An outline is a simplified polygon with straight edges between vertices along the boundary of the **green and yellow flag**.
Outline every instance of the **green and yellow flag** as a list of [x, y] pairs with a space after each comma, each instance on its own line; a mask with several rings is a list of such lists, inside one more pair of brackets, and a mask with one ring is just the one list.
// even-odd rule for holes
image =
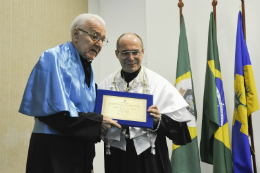
[[214, 15], [212, 12], [210, 18], [209, 31], [208, 42], [207, 61], [205, 81], [204, 95], [203, 106], [203, 116], [201, 137], [200, 150], [201, 160], [206, 163], [213, 164], [213, 173], [233, 173], [232, 163], [232, 159], [228, 126], [228, 123], [226, 111], [226, 107], [222, 80], [219, 59], [217, 41], [215, 23], [214, 19]]
[[182, 21], [179, 42], [179, 50], [178, 55], [177, 70], [176, 81], [175, 83], [176, 87], [189, 105], [188, 110], [193, 116], [191, 122], [187, 123], [192, 141], [186, 145], [181, 146], [173, 144], [173, 148], [171, 160], [172, 172], [175, 173], [201, 173], [199, 155], [197, 138], [197, 134], [196, 121], [197, 117], [195, 99], [193, 89], [192, 75], [191, 72], [189, 54], [186, 33], [185, 25], [183, 15], [182, 17]]

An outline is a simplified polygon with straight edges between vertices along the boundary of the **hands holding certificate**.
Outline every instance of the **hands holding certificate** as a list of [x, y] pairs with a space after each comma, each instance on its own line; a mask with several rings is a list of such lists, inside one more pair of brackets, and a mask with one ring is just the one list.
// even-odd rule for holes
[[101, 131], [102, 133], [106, 132], [109, 128], [111, 128], [112, 125], [117, 126], [115, 127], [121, 128], [121, 125], [118, 124], [117, 121], [114, 120], [109, 117], [110, 116], [103, 115], [103, 119], [101, 127]]
[[153, 105], [149, 107], [147, 112], [149, 112], [152, 117], [154, 117], [153, 121], [156, 126], [161, 116], [161, 114], [157, 106], [155, 105]]

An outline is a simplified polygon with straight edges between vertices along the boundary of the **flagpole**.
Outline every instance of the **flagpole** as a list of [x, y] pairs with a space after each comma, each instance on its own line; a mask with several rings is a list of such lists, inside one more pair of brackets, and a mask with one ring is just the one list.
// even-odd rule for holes
[[[253, 131], [252, 120], [252, 116], [251, 113], [248, 119], [248, 123], [250, 128], [250, 132], [251, 146], [252, 155], [253, 163], [254, 173], [257, 173], [256, 163], [255, 152], [254, 142]], [[244, 36], [245, 42], [246, 40], [246, 30], [245, 15], [245, 9], [244, 0], [240, 0], [242, 1], [242, 23]]]
[[182, 15], [182, 8], [184, 5], [185, 4], [181, 1], [183, 0], [179, 0], [178, 6], [180, 9], [180, 26], [181, 28]]
[[215, 26], [217, 30], [216, 17], [216, 7], [218, 3], [217, 0], [213, 0], [212, 3], [214, 15], [215, 25]]
[[253, 131], [252, 122], [252, 115], [251, 113], [248, 119], [249, 120], [248, 124], [249, 122], [250, 132], [251, 146], [251, 152], [252, 150], [251, 154], [252, 152], [253, 163], [254, 173], [257, 173], [256, 164], [255, 152], [254, 143]]
[[244, 0], [240, 0], [242, 1], [242, 23], [244, 36], [245, 42], [246, 40], [246, 32], [245, 19], [245, 11]]

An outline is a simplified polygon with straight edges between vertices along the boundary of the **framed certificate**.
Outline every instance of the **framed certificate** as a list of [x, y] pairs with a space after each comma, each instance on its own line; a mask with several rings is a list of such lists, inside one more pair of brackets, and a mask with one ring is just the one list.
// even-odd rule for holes
[[108, 116], [115, 120], [117, 120], [120, 125], [124, 125], [128, 126], [139, 127], [153, 128], [153, 119], [147, 111], [149, 107], [153, 104], [153, 96], [151, 95], [135, 93], [122, 92], [116, 91], [102, 90], [98, 89], [97, 94], [95, 112], [104, 115]]

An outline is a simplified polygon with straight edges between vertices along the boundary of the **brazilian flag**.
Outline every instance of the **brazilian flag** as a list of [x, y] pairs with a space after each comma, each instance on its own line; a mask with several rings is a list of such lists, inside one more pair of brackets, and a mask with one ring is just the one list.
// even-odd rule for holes
[[201, 161], [209, 164], [213, 164], [213, 173], [233, 173], [231, 151], [229, 134], [225, 100], [224, 95], [223, 85], [221, 73], [218, 50], [215, 24], [213, 11], [210, 17], [208, 43], [207, 60], [205, 82], [204, 94], [203, 107], [203, 112], [202, 129], [201, 136], [200, 149]]
[[248, 127], [248, 117], [254, 112], [259, 109], [259, 105], [257, 95], [254, 78], [252, 67], [247, 47], [243, 34], [242, 23], [241, 11], [238, 16], [238, 21], [236, 43], [235, 66], [235, 74], [234, 78], [235, 78], [234, 84], [235, 96], [235, 104], [233, 116], [232, 137], [233, 164], [235, 173], [253, 173], [252, 169], [251, 154], [249, 141], [248, 136], [249, 136]]
[[199, 153], [198, 149], [197, 134], [196, 121], [197, 117], [195, 99], [193, 89], [192, 75], [191, 72], [189, 54], [186, 33], [185, 25], [183, 15], [182, 17], [182, 22], [179, 41], [179, 47], [177, 67], [177, 74], [175, 83], [176, 87], [189, 105], [188, 110], [193, 116], [191, 122], [187, 123], [192, 141], [186, 145], [181, 146], [173, 144], [173, 148], [171, 160], [172, 172], [175, 173], [201, 173], [200, 164]]

